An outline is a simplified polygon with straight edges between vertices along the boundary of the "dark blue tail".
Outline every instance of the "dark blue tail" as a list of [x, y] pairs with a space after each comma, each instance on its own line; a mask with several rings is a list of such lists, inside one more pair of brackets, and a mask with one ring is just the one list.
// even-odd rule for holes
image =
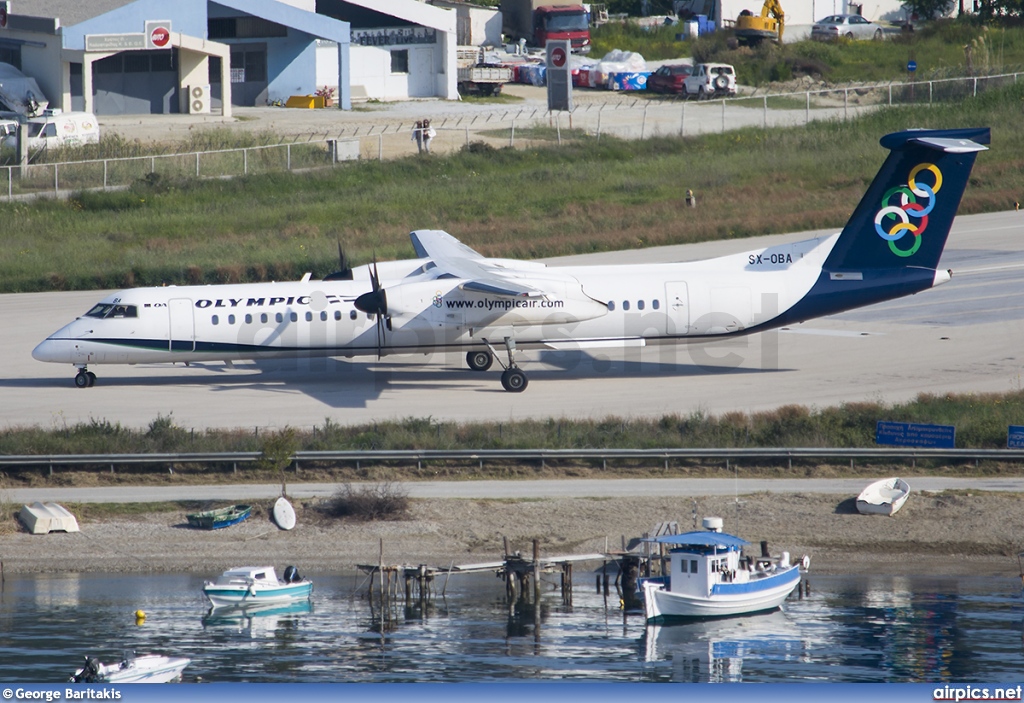
[[890, 134], [881, 139], [881, 145], [891, 150], [890, 154], [846, 225], [823, 267], [828, 272], [863, 272], [873, 269], [890, 269], [908, 267], [936, 269], [977, 154], [990, 142], [990, 128], [942, 130], [911, 130]]

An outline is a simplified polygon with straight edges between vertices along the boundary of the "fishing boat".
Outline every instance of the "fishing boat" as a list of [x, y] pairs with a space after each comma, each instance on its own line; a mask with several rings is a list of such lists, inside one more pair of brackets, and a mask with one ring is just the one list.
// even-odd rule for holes
[[251, 513], [251, 506], [239, 504], [223, 508], [189, 514], [185, 515], [190, 525], [197, 528], [210, 530], [223, 528], [237, 524], [248, 518]]
[[284, 603], [310, 599], [313, 587], [312, 582], [302, 577], [294, 566], [287, 566], [280, 580], [272, 566], [251, 567], [246, 566], [233, 568], [226, 571], [214, 582], [206, 581], [203, 591], [214, 607], [272, 603]]
[[857, 511], [862, 514], [870, 514], [893, 515], [903, 506], [909, 496], [910, 490], [909, 484], [901, 478], [894, 477], [870, 483], [859, 495], [856, 502]]
[[165, 683], [180, 680], [184, 668], [192, 661], [188, 658], [163, 656], [155, 654], [137, 655], [133, 651], [125, 652], [119, 663], [103, 664], [98, 659], [86, 657], [84, 666], [70, 677], [69, 681], [75, 683], [109, 683], [113, 684], [130, 683]]
[[708, 517], [703, 520], [704, 530], [675, 535], [665, 535], [646, 540], [669, 547], [669, 572], [665, 576], [637, 580], [647, 620], [655, 622], [675, 618], [704, 618], [739, 615], [776, 609], [799, 584], [801, 571], [809, 568], [810, 560], [808, 556], [796, 561], [791, 560], [789, 552], [782, 552], [777, 558], [769, 555], [766, 542], [761, 542], [761, 556], [743, 555], [743, 547], [750, 544], [739, 537], [722, 533], [722, 518]]

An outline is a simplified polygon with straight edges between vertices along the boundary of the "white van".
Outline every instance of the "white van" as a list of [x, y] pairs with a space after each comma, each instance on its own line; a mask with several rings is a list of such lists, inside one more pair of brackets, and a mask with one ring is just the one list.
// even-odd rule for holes
[[[82, 112], [62, 112], [58, 110], [46, 110], [42, 116], [29, 118], [26, 121], [29, 149], [54, 148], [99, 142], [99, 129], [95, 114]], [[15, 148], [17, 137], [17, 123], [11, 128], [11, 123], [4, 121], [4, 134], [0, 134], [4, 146]]]

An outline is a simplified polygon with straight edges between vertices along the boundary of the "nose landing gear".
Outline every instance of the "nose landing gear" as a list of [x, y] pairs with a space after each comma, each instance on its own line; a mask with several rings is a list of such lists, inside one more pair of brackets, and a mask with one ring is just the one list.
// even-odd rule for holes
[[76, 387], [81, 388], [91, 387], [95, 384], [96, 376], [94, 373], [90, 372], [84, 367], [80, 367], [78, 372], [74, 380]]

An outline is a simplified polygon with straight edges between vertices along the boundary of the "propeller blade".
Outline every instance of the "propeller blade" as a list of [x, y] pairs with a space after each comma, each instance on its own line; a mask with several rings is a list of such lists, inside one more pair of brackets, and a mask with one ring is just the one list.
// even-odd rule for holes
[[337, 280], [353, 280], [353, 272], [345, 255], [339, 237], [338, 242], [339, 270], [331, 273], [324, 277], [324, 281]]

